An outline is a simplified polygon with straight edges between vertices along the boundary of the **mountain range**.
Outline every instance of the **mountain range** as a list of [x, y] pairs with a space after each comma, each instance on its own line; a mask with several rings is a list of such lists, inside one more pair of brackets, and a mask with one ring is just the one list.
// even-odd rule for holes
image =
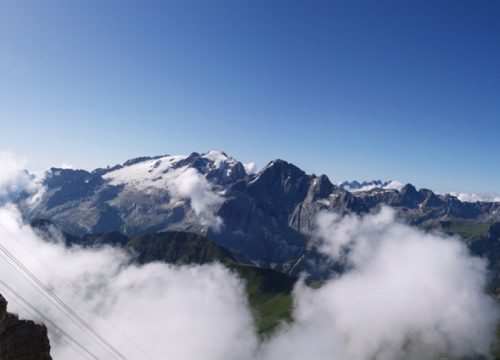
[[500, 202], [463, 202], [453, 195], [439, 195], [428, 189], [416, 189], [413, 185], [379, 181], [333, 184], [326, 175], [307, 174], [296, 166], [283, 160], [273, 160], [257, 173], [252, 172], [250, 167], [219, 151], [211, 151], [202, 154], [194, 153], [187, 156], [174, 156], [170, 155], [136, 158], [114, 166], [91, 171], [56, 168], [52, 168], [46, 172], [36, 193], [22, 193], [16, 201], [26, 221], [49, 220], [64, 232], [77, 236], [113, 231], [132, 237], [155, 232], [174, 231], [186, 231], [206, 236], [227, 250], [238, 261], [291, 274], [304, 270], [314, 273], [310, 260], [319, 256], [315, 250], [315, 218], [320, 211], [327, 211], [342, 214], [352, 213], [361, 214], [375, 211], [383, 205], [392, 206], [403, 221], [428, 230], [437, 230], [460, 235], [467, 241], [477, 240], [487, 235], [491, 225], [500, 222]]

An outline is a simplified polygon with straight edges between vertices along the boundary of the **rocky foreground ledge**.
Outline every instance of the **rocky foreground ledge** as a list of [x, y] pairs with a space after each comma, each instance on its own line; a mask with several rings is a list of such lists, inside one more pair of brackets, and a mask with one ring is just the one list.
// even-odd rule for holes
[[51, 360], [50, 351], [50, 345], [47, 333], [47, 329], [44, 325], [36, 324], [35, 322], [26, 320], [20, 320], [18, 316], [7, 312], [7, 300], [0, 294], [0, 360]]

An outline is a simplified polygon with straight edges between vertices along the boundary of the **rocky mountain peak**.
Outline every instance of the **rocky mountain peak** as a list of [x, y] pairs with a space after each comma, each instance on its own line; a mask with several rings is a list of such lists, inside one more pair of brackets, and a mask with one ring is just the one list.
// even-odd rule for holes
[[310, 178], [306, 174], [306, 173], [294, 165], [283, 160], [279, 159], [271, 162], [249, 183], [249, 190], [252, 195], [259, 199], [275, 203], [284, 204], [294, 204], [302, 200], [306, 196], [309, 185]]
[[261, 172], [263, 174], [273, 173], [274, 174], [279, 174], [283, 177], [284, 176], [289, 176], [295, 178], [301, 177], [306, 175], [305, 172], [293, 164], [281, 159], [277, 159], [268, 163], [265, 167]]
[[408, 183], [402, 188], [400, 192], [402, 196], [410, 198], [415, 198], [419, 196], [417, 189], [412, 184]]
[[443, 205], [443, 200], [437, 196], [434, 192], [428, 189], [421, 189], [418, 191], [420, 195], [421, 200], [423, 198], [422, 202], [423, 206], [428, 207], [438, 207]]
[[312, 193], [313, 199], [320, 199], [328, 197], [336, 188], [336, 186], [332, 184], [328, 177], [325, 175], [321, 175], [318, 177], [314, 177], [309, 191]]
[[418, 192], [416, 188], [411, 184], [407, 184], [401, 189], [400, 194], [400, 203], [402, 206], [406, 206], [410, 208], [414, 208], [418, 206], [423, 200], [423, 198], [422, 194]]

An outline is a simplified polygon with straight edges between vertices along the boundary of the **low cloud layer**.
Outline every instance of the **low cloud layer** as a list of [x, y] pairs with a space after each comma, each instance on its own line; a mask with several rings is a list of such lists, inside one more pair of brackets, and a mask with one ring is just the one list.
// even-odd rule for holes
[[[43, 241], [27, 226], [23, 224], [14, 206], [0, 208], [0, 236], [3, 246], [7, 249], [84, 319], [101, 335], [128, 358], [202, 358], [206, 359], [245, 358], [254, 352], [256, 341], [253, 319], [245, 295], [243, 282], [221, 265], [191, 266], [176, 267], [161, 263], [152, 263], [145, 266], [132, 265], [127, 255], [120, 250], [107, 247], [99, 249], [67, 248], [60, 243]], [[84, 331], [80, 329], [32, 286], [33, 281], [28, 280], [12, 268], [2, 252], [0, 259], [0, 271], [3, 280], [11, 286], [34, 306], [100, 358], [110, 358], [110, 354]], [[49, 325], [54, 359], [76, 359], [81, 357]], [[46, 320], [27, 310], [10, 291], [0, 286], [0, 290], [10, 302], [10, 308], [24, 317]]]
[[[391, 209], [385, 208], [377, 215], [340, 217], [325, 213], [318, 218], [318, 237], [321, 242], [320, 249], [333, 258], [344, 262], [351, 269], [339, 277], [328, 280], [318, 289], [311, 289], [300, 280], [294, 291], [294, 323], [285, 325], [265, 343], [259, 343], [242, 280], [221, 265], [189, 266], [176, 267], [161, 263], [154, 263], [144, 266], [132, 265], [128, 256], [120, 250], [108, 247], [98, 249], [66, 248], [62, 243], [40, 240], [29, 226], [24, 225], [15, 207], [7, 206], [0, 209], [0, 237], [4, 246], [96, 330], [128, 358], [194, 358], [215, 359], [228, 358], [263, 359], [346, 358], [367, 359], [428, 358], [442, 354], [457, 356], [489, 353], [498, 316], [497, 306], [484, 292], [486, 270], [484, 262], [469, 255], [465, 246], [455, 239], [433, 234], [426, 234], [397, 222]], [[32, 283], [13, 270], [2, 253], [0, 260], [0, 270], [3, 279], [32, 304], [99, 357], [109, 358], [109, 354], [33, 288]], [[78, 358], [78, 354], [50, 327], [54, 358]], [[22, 306], [8, 290], [0, 286], [0, 291], [11, 301], [12, 309], [25, 317], [45, 321]]]
[[336, 279], [329, 280], [319, 289], [311, 289], [302, 283], [295, 290], [295, 323], [286, 329], [269, 344], [270, 357], [278, 358], [299, 359], [310, 356], [321, 358], [390, 359], [403, 358], [421, 359], [446, 354], [454, 356], [489, 353], [499, 315], [496, 304], [484, 292], [487, 265], [480, 259], [471, 257], [467, 249], [459, 240], [436, 234], [427, 234], [396, 221], [394, 211], [384, 207], [380, 213], [363, 217], [353, 216], [342, 217], [328, 213], [319, 214], [317, 221], [317, 235], [320, 241], [320, 249], [331, 258], [344, 263], [350, 270]]

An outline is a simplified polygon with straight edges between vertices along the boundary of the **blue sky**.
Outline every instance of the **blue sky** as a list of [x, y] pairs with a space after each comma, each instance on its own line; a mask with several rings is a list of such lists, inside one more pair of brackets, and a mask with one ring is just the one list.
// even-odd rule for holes
[[291, 1], [188, 0], [170, 1], [83, 0], [49, 1], [0, 0], [0, 147], [27, 159], [31, 168], [40, 169], [54, 164], [69, 163], [86, 169], [122, 162], [131, 157], [166, 153], [179, 154], [218, 148], [243, 161], [256, 161], [261, 167], [274, 158], [283, 158], [312, 173], [326, 173], [335, 181], [347, 179], [395, 179], [442, 191], [500, 192], [500, 1], [423, 0], [415, 1]]

